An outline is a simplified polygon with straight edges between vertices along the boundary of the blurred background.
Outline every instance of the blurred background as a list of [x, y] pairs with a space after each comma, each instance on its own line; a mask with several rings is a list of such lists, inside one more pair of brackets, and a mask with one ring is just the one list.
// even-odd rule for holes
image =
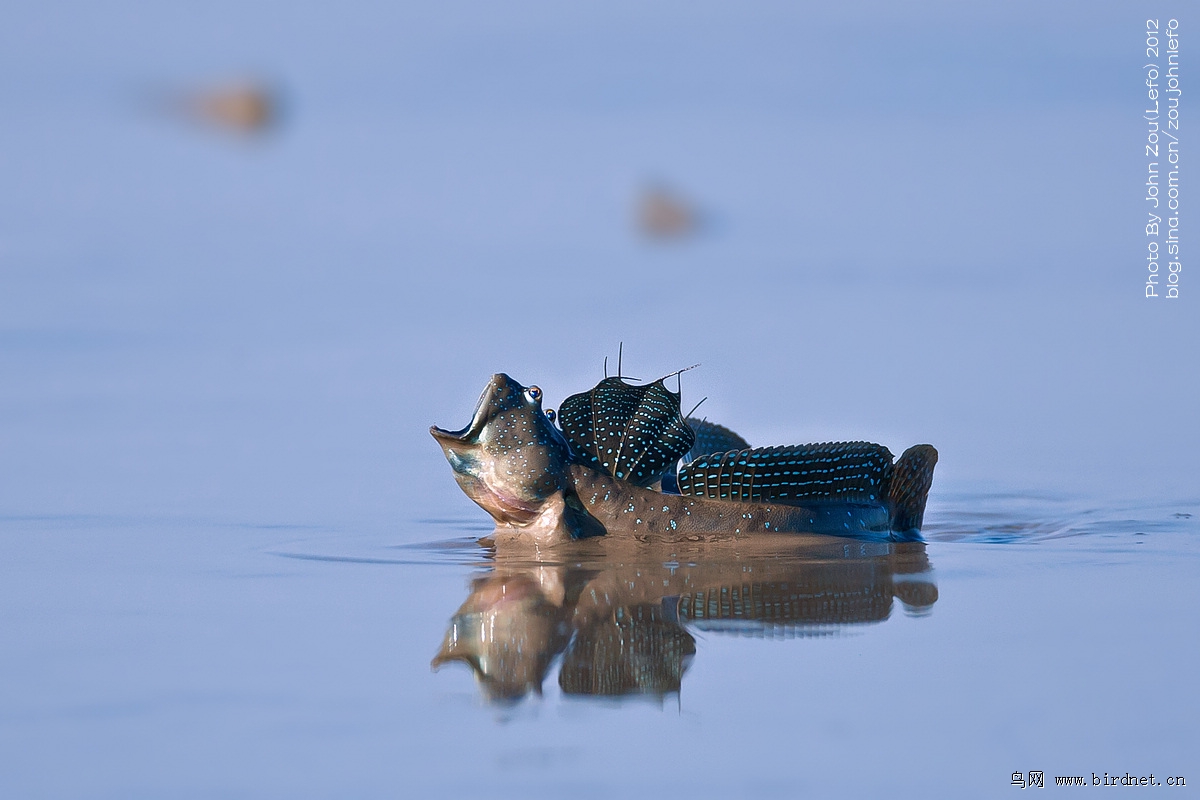
[[[927, 440], [941, 449], [940, 488], [1166, 498], [1194, 492], [1197, 317], [1187, 287], [1180, 301], [1144, 300], [1143, 40], [1147, 3], [577, 3], [320, 4], [221, 2], [167, 4], [109, 2], [8, 5], [0, 33], [0, 509], [6, 515], [132, 515], [389, 530], [428, 516], [475, 513], [453, 483], [427, 427], [464, 425], [486, 378], [497, 370], [544, 388], [549, 406], [593, 384], [623, 341], [625, 373], [646, 380], [700, 362], [684, 379], [684, 401], [760, 444], [866, 437], [900, 449]], [[1184, 153], [1195, 116], [1185, 100]], [[1194, 218], [1184, 203], [1184, 249]]]

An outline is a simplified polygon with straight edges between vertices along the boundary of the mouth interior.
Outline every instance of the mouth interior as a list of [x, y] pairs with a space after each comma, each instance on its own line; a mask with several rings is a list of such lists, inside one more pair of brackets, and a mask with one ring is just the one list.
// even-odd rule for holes
[[436, 426], [431, 427], [430, 432], [438, 440], [444, 442], [470, 442], [475, 440], [482, 431], [487, 419], [487, 413], [496, 389], [494, 381], [489, 383], [482, 393], [478, 401], [470, 423], [462, 429], [455, 431], [446, 430]]

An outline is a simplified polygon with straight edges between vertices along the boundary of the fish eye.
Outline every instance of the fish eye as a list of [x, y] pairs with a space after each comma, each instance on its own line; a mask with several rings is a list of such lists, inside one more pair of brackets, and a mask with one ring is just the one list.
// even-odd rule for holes
[[541, 400], [542, 392], [538, 386], [534, 385], [529, 387], [527, 390], [527, 394], [532, 401], [536, 402]]
[[556, 412], [552, 409], [548, 409], [544, 412], [549, 421], [553, 423], [556, 419]]

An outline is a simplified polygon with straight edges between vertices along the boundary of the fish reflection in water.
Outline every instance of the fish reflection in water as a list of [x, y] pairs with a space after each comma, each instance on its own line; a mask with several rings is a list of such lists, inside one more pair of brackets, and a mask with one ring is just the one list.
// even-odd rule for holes
[[528, 550], [494, 549], [492, 572], [473, 581], [470, 594], [453, 618], [433, 667], [456, 661], [469, 665], [488, 700], [514, 700], [540, 691], [551, 666], [561, 654], [558, 682], [564, 694], [612, 697], [677, 693], [697, 646], [691, 630], [773, 638], [819, 635], [862, 624], [884, 622], [890, 615], [897, 598], [911, 614], [928, 613], [938, 596], [923, 542], [850, 542], [803, 536], [798, 543], [746, 552], [745, 541], [692, 553], [650, 547], [617, 549], [606, 543], [589, 543], [568, 561], [558, 552], [553, 563], [540, 561]]

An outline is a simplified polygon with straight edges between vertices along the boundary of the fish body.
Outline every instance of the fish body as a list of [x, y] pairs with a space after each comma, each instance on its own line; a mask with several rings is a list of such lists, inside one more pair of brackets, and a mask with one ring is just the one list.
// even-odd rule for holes
[[[498, 533], [548, 544], [605, 535], [691, 540], [762, 533], [819, 533], [873, 538], [910, 537], [918, 531], [937, 453], [928, 444], [912, 448], [893, 467], [889, 452], [874, 471], [877, 483], [862, 480], [871, 458], [882, 458], [878, 452], [851, 448], [846, 474], [853, 478], [855, 491], [799, 492], [796, 487], [813, 478], [799, 473], [809, 468], [832, 477], [816, 487], [849, 485], [846, 478], [823, 462], [846, 455], [829, 447], [811, 452], [796, 447], [728, 453], [710, 463], [693, 462], [686, 482], [690, 491], [680, 495], [668, 494], [612, 476], [593, 463], [596, 457], [578, 456], [541, 407], [541, 391], [535, 386], [525, 387], [503, 373], [494, 375], [485, 388], [469, 426], [456, 432], [433, 427], [430, 432], [442, 447], [461, 489], [495, 519]], [[757, 471], [750, 476], [737, 460], [753, 460]], [[795, 475], [782, 476], [788, 460]], [[892, 498], [901, 497], [907, 505], [898, 508]], [[706, 493], [710, 485], [718, 488], [713, 497]]]
[[568, 469], [573, 490], [587, 512], [608, 531], [629, 531], [640, 536], [688, 539], [726, 533], [737, 535], [755, 533], [814, 533], [862, 536], [887, 536], [891, 530], [891, 519], [885, 504], [818, 500], [804, 505], [726, 500], [686, 495], [672, 495], [634, 486], [578, 464], [571, 464]]

